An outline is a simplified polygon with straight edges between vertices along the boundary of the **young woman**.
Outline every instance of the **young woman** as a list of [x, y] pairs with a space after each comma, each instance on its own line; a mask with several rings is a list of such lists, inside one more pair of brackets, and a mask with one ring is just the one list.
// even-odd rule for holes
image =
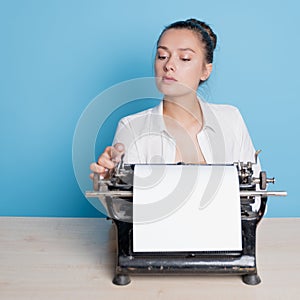
[[189, 19], [185, 21], [175, 22], [165, 28], [158, 39], [155, 63], [156, 86], [164, 96], [162, 101], [158, 106], [124, 118], [119, 123], [115, 136], [113, 146], [107, 147], [95, 163], [91, 164], [90, 168], [92, 172], [96, 172], [105, 177], [109, 169], [113, 168], [123, 153], [124, 161], [130, 163], [175, 163], [180, 162], [201, 164], [230, 163], [241, 161], [254, 161], [255, 150], [244, 122], [237, 108], [227, 105], [210, 104], [200, 99], [197, 95], [197, 88], [210, 77], [213, 66], [213, 55], [217, 40], [216, 36], [208, 25], [195, 19]]

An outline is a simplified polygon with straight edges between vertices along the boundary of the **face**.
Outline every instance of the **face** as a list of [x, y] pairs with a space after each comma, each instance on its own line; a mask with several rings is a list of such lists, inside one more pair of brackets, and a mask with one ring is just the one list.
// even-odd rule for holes
[[203, 46], [196, 33], [187, 29], [170, 29], [164, 32], [159, 41], [155, 61], [155, 74], [157, 78], [157, 84], [158, 88], [164, 95], [175, 96], [181, 96], [186, 93], [195, 92], [198, 88], [200, 80], [203, 81], [209, 77], [212, 69], [212, 64], [206, 63], [205, 56], [205, 51]]

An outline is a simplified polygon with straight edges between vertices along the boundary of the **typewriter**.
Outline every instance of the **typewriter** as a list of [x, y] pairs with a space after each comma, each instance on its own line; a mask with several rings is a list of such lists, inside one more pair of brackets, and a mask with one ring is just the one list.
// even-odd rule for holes
[[[130, 275], [149, 274], [173, 274], [182, 275], [186, 274], [201, 275], [206, 274], [239, 275], [244, 283], [250, 285], [258, 285], [261, 281], [257, 271], [256, 258], [256, 229], [265, 212], [268, 196], [287, 196], [286, 191], [267, 191], [268, 184], [276, 182], [274, 178], [267, 178], [266, 171], [261, 171], [258, 177], [254, 177], [253, 167], [257, 162], [257, 157], [260, 151], [256, 151], [254, 162], [238, 162], [231, 165], [236, 166], [239, 185], [239, 192], [240, 202], [242, 251], [186, 251], [174, 252], [170, 251], [160, 252], [135, 252], [133, 245], [133, 183], [135, 164], [124, 164], [122, 159], [110, 173], [108, 179], [102, 179], [95, 172], [93, 182], [93, 191], [86, 191], [86, 198], [97, 197], [101, 201], [107, 212], [108, 219], [112, 220], [116, 227], [117, 243], [117, 258], [113, 283], [117, 285], [126, 285], [130, 283]], [[260, 202], [259, 209], [253, 210], [252, 205], [259, 198]]]

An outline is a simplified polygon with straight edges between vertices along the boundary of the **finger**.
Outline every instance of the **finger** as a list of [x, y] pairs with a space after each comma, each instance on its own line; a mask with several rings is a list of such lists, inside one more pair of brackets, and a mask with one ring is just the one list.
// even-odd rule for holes
[[93, 162], [90, 166], [90, 170], [95, 173], [98, 173], [102, 175], [102, 174], [106, 174], [108, 170], [108, 169], [94, 162], [94, 164]]
[[111, 169], [115, 167], [115, 163], [112, 161], [111, 157], [108, 153], [104, 152], [98, 159], [97, 164], [102, 167], [107, 169]]
[[116, 162], [114, 163], [120, 162], [122, 156], [125, 152], [125, 147], [122, 143], [118, 143], [114, 145], [111, 149], [111, 158], [113, 162]]
[[120, 143], [116, 143], [114, 146], [115, 149], [119, 152], [124, 153], [125, 152], [125, 148], [124, 144]]

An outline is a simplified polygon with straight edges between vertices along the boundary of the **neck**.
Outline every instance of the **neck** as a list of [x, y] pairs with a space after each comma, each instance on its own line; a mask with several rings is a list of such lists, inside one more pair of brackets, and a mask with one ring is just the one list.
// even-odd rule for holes
[[186, 95], [182, 97], [178, 97], [174, 98], [166, 97], [164, 98], [163, 107], [163, 114], [165, 117], [169, 117], [175, 120], [185, 127], [192, 123], [196, 122], [202, 124], [202, 112], [197, 97], [194, 93], [193, 95]]

